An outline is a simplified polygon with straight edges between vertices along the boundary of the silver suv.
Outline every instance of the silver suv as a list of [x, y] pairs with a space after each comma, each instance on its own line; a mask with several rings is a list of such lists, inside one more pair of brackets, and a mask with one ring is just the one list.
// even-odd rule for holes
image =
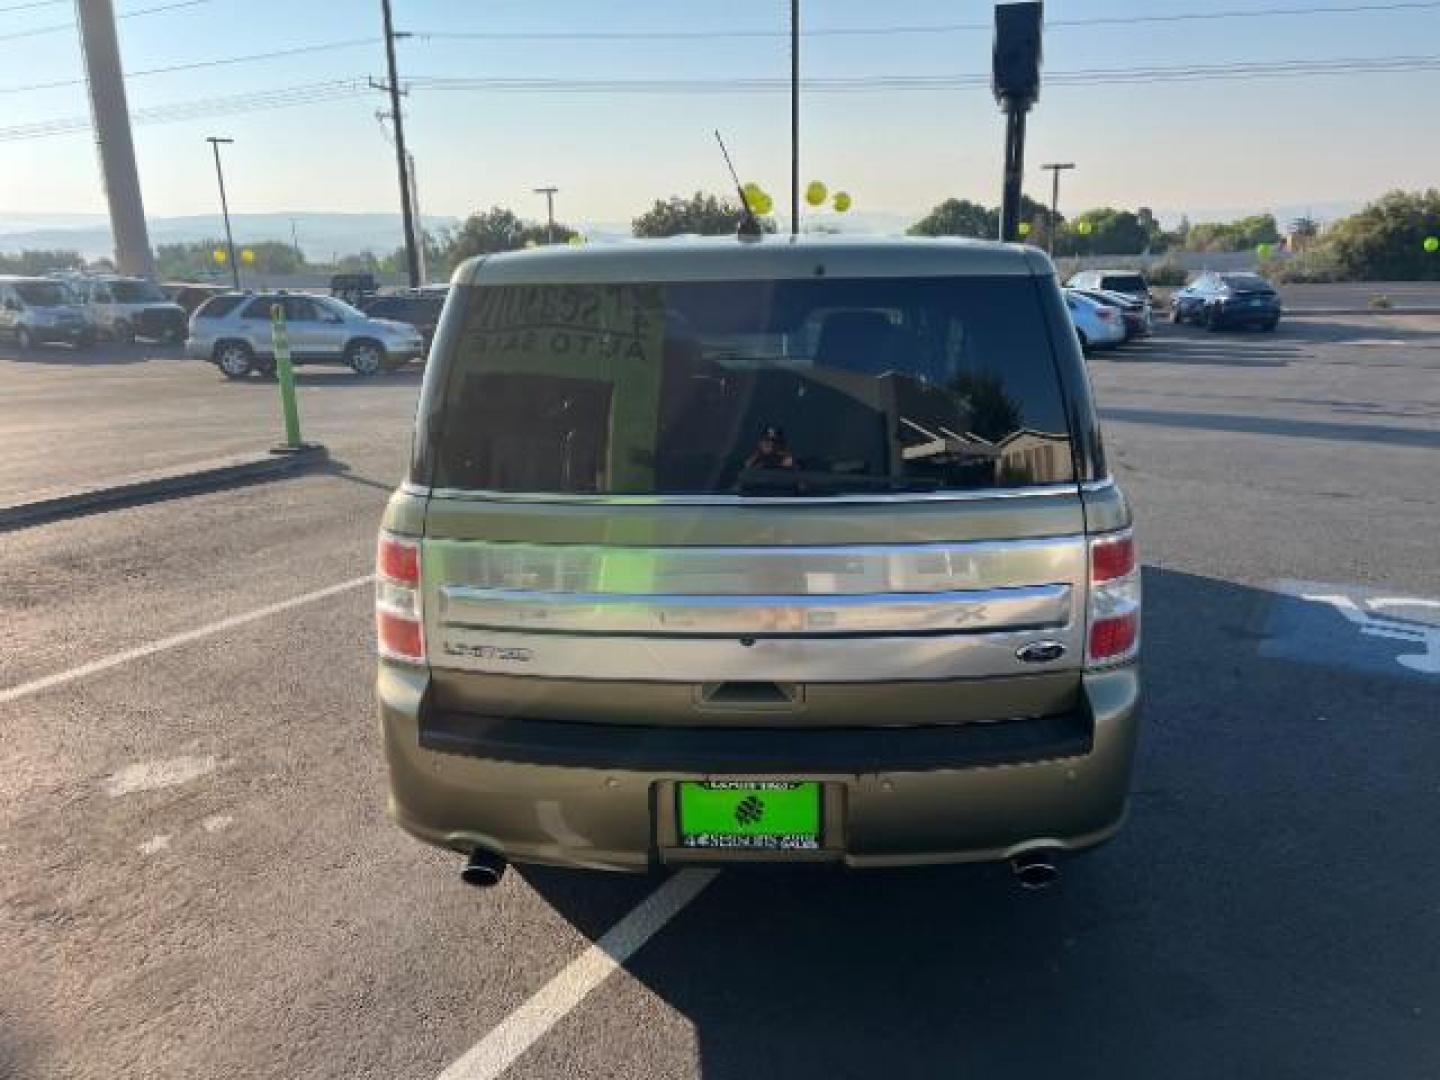
[[343, 362], [363, 377], [394, 370], [424, 354], [423, 337], [412, 325], [383, 319], [374, 319], [334, 297], [278, 293], [248, 294], [227, 293], [209, 300], [192, 315], [185, 347], [187, 356], [215, 363], [226, 377], [239, 380], [254, 372], [270, 375], [275, 367], [270, 311], [277, 303], [284, 306], [293, 363]]

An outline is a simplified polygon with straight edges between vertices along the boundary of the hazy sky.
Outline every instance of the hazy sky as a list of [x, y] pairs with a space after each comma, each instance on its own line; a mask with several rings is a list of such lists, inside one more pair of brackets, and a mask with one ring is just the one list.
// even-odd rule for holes
[[[1433, 135], [1439, 68], [1421, 72], [1151, 85], [1051, 85], [1031, 117], [1029, 161], [1074, 160], [1081, 167], [1066, 180], [1066, 207], [1146, 204], [1163, 209], [1278, 205], [1369, 198], [1389, 188], [1440, 184], [1440, 142]], [[408, 125], [426, 213], [457, 214], [498, 203], [538, 217], [544, 204], [531, 187], [559, 184], [558, 216], [575, 221], [626, 221], [658, 195], [721, 188], [725, 177], [710, 132], [722, 127], [743, 173], [780, 197], [788, 178], [788, 106], [785, 94], [668, 94], [520, 93], [416, 87], [407, 104]], [[401, 77], [784, 78], [789, 73], [786, 37], [667, 40], [441, 40], [424, 32], [785, 31], [787, 0], [610, 0], [395, 0], [397, 27], [418, 34], [400, 45]], [[374, 114], [384, 101], [378, 93], [311, 105], [134, 128], [148, 214], [213, 213], [217, 197], [206, 134], [232, 136], [226, 164], [233, 211], [392, 209], [396, 203], [394, 159]], [[1355, 0], [1049, 0], [1046, 71], [1439, 54], [1440, 5], [1382, 12], [1066, 27], [1060, 20], [1354, 4]], [[814, 94], [804, 100], [803, 174], [852, 191], [857, 209], [917, 213], [951, 194], [998, 201], [1002, 123], [985, 85], [953, 89]], [[378, 0], [206, 0], [188, 7], [120, 20], [126, 71], [361, 38], [371, 43], [265, 61], [130, 78], [131, 110], [384, 73]], [[82, 67], [75, 30], [12, 36], [73, 19], [71, 4], [0, 0], [0, 127], [87, 114], [83, 85], [14, 93], [9, 88], [79, 77]], [[990, 32], [982, 30], [809, 38], [803, 44], [803, 72], [817, 78], [988, 73]], [[104, 205], [93, 144], [84, 131], [0, 144], [0, 213], [99, 211]], [[964, 0], [805, 0], [807, 29], [989, 23], [992, 5]], [[165, 0], [115, 0], [122, 15]], [[1043, 196], [1046, 181], [1032, 172], [1026, 188]]]

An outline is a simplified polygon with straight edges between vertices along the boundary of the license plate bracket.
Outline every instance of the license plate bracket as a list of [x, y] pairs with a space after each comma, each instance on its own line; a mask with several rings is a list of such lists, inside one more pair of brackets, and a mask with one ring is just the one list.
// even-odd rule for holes
[[675, 809], [679, 845], [684, 849], [721, 852], [768, 851], [793, 852], [820, 851], [824, 841], [824, 808], [823, 785], [817, 781], [747, 780], [739, 781], [682, 781], [675, 784]]

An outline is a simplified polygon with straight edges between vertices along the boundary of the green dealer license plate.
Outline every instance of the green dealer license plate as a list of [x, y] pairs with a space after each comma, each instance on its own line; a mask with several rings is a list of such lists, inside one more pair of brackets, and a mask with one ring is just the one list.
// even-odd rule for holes
[[710, 782], [679, 782], [677, 789], [680, 844], [692, 848], [756, 850], [818, 850], [821, 842], [821, 784], [817, 782], [759, 781], [718, 781]]

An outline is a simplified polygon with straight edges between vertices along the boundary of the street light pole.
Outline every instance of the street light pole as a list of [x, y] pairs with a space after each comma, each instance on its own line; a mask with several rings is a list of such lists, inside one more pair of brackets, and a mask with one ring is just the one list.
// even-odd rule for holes
[[557, 186], [534, 187], [533, 192], [537, 194], [542, 194], [546, 197], [547, 207], [547, 245], [553, 245], [555, 228], [554, 207], [554, 196], [559, 190]]
[[1060, 175], [1062, 171], [1072, 170], [1076, 167], [1075, 163], [1052, 163], [1042, 165], [1041, 168], [1052, 172], [1052, 199], [1049, 218], [1048, 241], [1048, 252], [1053, 256], [1055, 248], [1055, 239], [1057, 231], [1059, 187]]
[[223, 144], [233, 144], [233, 138], [211, 137], [205, 139], [212, 145], [226, 236], [227, 258], [231, 269], [233, 286], [237, 292], [241, 290], [239, 267], [234, 246], [219, 147]]

